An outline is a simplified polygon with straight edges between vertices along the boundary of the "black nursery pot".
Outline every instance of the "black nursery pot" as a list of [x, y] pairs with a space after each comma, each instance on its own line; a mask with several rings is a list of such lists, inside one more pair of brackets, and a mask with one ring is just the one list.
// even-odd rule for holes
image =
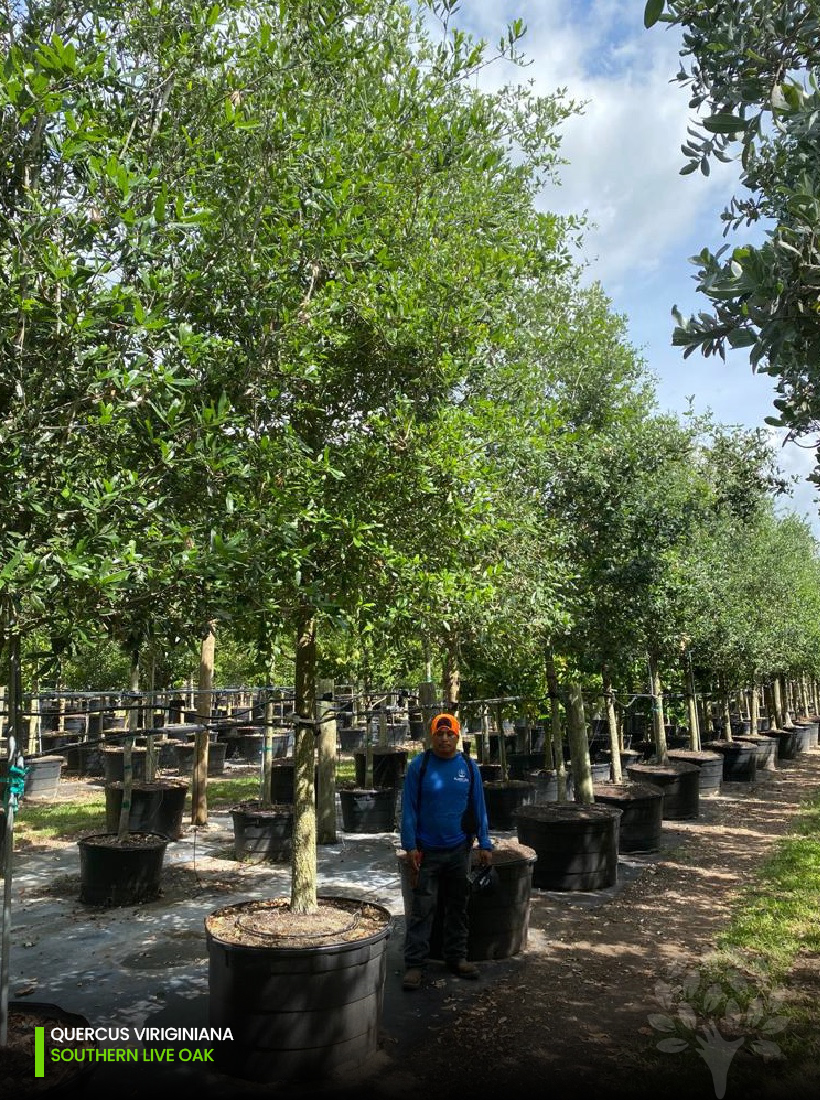
[[79, 841], [81, 890], [79, 899], [83, 904], [114, 907], [132, 905], [152, 900], [159, 896], [162, 865], [169, 837], [159, 834], [131, 834], [124, 844], [116, 844], [116, 834], [106, 833], [89, 836]]
[[637, 782], [653, 784], [663, 789], [663, 818], [670, 820], [686, 820], [697, 819], [699, 812], [700, 770], [696, 765], [679, 761], [671, 761], [666, 764], [634, 764], [627, 768], [628, 777]]
[[258, 944], [237, 944], [220, 937], [216, 922], [225, 914], [234, 925], [252, 923], [269, 901], [251, 901], [216, 910], [205, 921], [209, 961], [209, 1023], [211, 1027], [232, 1028], [233, 1040], [215, 1044], [215, 1065], [220, 1073], [258, 1082], [308, 1081], [323, 1078], [344, 1066], [358, 1067], [378, 1050], [387, 963], [386, 943], [391, 927], [390, 913], [384, 907], [347, 898], [321, 898], [318, 903], [346, 907], [353, 923], [358, 906], [378, 914], [380, 927], [365, 938], [328, 942], [305, 937], [300, 946], [280, 945], [275, 938], [260, 937]]
[[547, 805], [525, 805], [515, 812], [518, 841], [534, 850], [538, 856], [533, 875], [533, 885], [539, 888], [556, 891], [594, 891], [615, 885], [617, 874], [620, 809], [600, 804], [556, 803]]
[[515, 828], [515, 811], [520, 807], [535, 801], [535, 783], [528, 780], [510, 780], [500, 782], [484, 783], [483, 788], [489, 828], [497, 830], [511, 830]]
[[395, 787], [369, 788], [341, 789], [339, 793], [344, 831], [350, 833], [378, 833], [396, 831], [396, 811], [398, 792]]
[[[402, 786], [406, 770], [409, 750], [391, 747], [377, 746], [372, 749], [373, 757], [373, 787], [393, 787], [397, 789]], [[366, 774], [366, 751], [354, 751], [355, 779], [358, 786], [364, 787]]]
[[263, 807], [257, 800], [249, 800], [231, 809], [234, 830], [235, 854], [237, 860], [248, 862], [284, 861], [290, 859], [292, 844], [293, 818], [293, 804]]
[[602, 783], [594, 786], [594, 798], [596, 802], [615, 807], [621, 811], [619, 830], [619, 852], [647, 852], [656, 851], [660, 848], [662, 832], [664, 795], [662, 789], [652, 784], [629, 781], [623, 783]]
[[[159, 833], [175, 840], [182, 836], [182, 823], [189, 784], [185, 780], [160, 779], [150, 783], [133, 783], [128, 827], [131, 832]], [[123, 783], [114, 783], [106, 788], [106, 829], [112, 833], [117, 833], [122, 805]]]

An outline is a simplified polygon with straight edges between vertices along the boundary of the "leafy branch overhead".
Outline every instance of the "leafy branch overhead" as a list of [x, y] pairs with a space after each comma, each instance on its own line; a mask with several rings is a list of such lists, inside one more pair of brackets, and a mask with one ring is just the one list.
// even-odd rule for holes
[[681, 64], [676, 80], [690, 92], [689, 106], [698, 113], [682, 151], [687, 161], [681, 172], [708, 171], [711, 160], [739, 159], [742, 190], [723, 212], [724, 235], [757, 225], [763, 238], [760, 244], [703, 251], [692, 260], [698, 268], [697, 285], [713, 308], [686, 319], [676, 312], [675, 344], [690, 352], [724, 356], [727, 348], [749, 348], [751, 367], [775, 379], [777, 412], [767, 423], [785, 427], [793, 437], [820, 429], [817, 364], [820, 360], [820, 179], [817, 151], [820, 143], [820, 5], [814, 0], [796, 4], [764, 0], [697, 2], [650, 0], [644, 12], [647, 28], [662, 20], [682, 31]]

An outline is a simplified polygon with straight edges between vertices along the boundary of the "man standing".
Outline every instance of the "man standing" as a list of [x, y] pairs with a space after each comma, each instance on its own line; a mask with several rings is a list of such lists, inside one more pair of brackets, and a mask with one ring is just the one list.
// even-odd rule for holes
[[470, 852], [477, 838], [481, 866], [489, 866], [493, 858], [481, 778], [475, 763], [456, 749], [461, 725], [455, 716], [445, 713], [433, 717], [430, 727], [431, 748], [413, 759], [407, 768], [402, 802], [401, 845], [407, 851], [413, 890], [412, 906], [407, 918], [403, 988], [411, 991], [420, 987], [429, 953], [431, 930], [440, 895], [443, 903], [443, 951], [445, 964], [457, 976], [468, 979], [478, 979], [479, 969], [467, 959]]

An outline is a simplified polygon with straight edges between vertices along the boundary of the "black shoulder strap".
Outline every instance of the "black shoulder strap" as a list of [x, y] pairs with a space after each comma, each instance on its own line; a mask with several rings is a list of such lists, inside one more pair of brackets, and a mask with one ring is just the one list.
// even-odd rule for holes
[[469, 783], [470, 783], [468, 799], [468, 804], [472, 806], [473, 802], [474, 786], [474, 781], [475, 773], [473, 761], [469, 755], [462, 753], [467, 764], [469, 775]]
[[431, 750], [427, 749], [424, 753], [419, 773], [419, 780], [418, 795], [416, 811], [416, 817], [417, 827], [420, 820], [420, 815], [422, 796], [422, 786], [424, 777], [428, 766]]

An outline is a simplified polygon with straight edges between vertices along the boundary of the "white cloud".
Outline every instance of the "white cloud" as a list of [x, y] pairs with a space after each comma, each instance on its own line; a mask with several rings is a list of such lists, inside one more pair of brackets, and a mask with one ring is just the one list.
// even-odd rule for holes
[[[529, 28], [522, 47], [534, 63], [517, 74], [509, 65], [490, 66], [480, 77], [487, 87], [496, 87], [508, 81], [534, 79], [536, 91], [547, 95], [564, 86], [570, 99], [588, 101], [583, 113], [563, 126], [562, 153], [569, 163], [561, 169], [561, 187], [547, 189], [541, 199], [543, 207], [563, 213], [587, 212], [598, 227], [587, 231], [583, 257], [590, 262], [585, 277], [600, 280], [617, 310], [627, 316], [631, 337], [657, 378], [660, 407], [681, 413], [687, 408], [687, 396], [695, 394], [695, 411], [711, 410], [722, 423], [760, 426], [772, 411], [773, 385], [768, 376], [754, 375], [743, 353], [729, 353], [726, 364], [694, 354], [685, 362], [681, 351], [671, 346], [673, 303], [685, 313], [708, 308], [708, 302], [697, 295], [688, 258], [706, 246], [714, 250], [723, 243], [720, 215], [737, 182], [737, 165], [713, 165], [710, 176], [679, 174], [684, 161], [680, 148], [691, 120], [687, 91], [673, 80], [680, 64], [678, 32], [659, 25], [647, 32], [643, 26], [641, 0], [518, 0], [464, 0], [457, 19], [460, 25], [495, 44], [507, 23], [520, 16]], [[790, 444], [778, 452], [782, 467], [801, 478], [790, 506], [820, 531], [815, 489], [804, 479], [814, 466], [814, 452]]]

